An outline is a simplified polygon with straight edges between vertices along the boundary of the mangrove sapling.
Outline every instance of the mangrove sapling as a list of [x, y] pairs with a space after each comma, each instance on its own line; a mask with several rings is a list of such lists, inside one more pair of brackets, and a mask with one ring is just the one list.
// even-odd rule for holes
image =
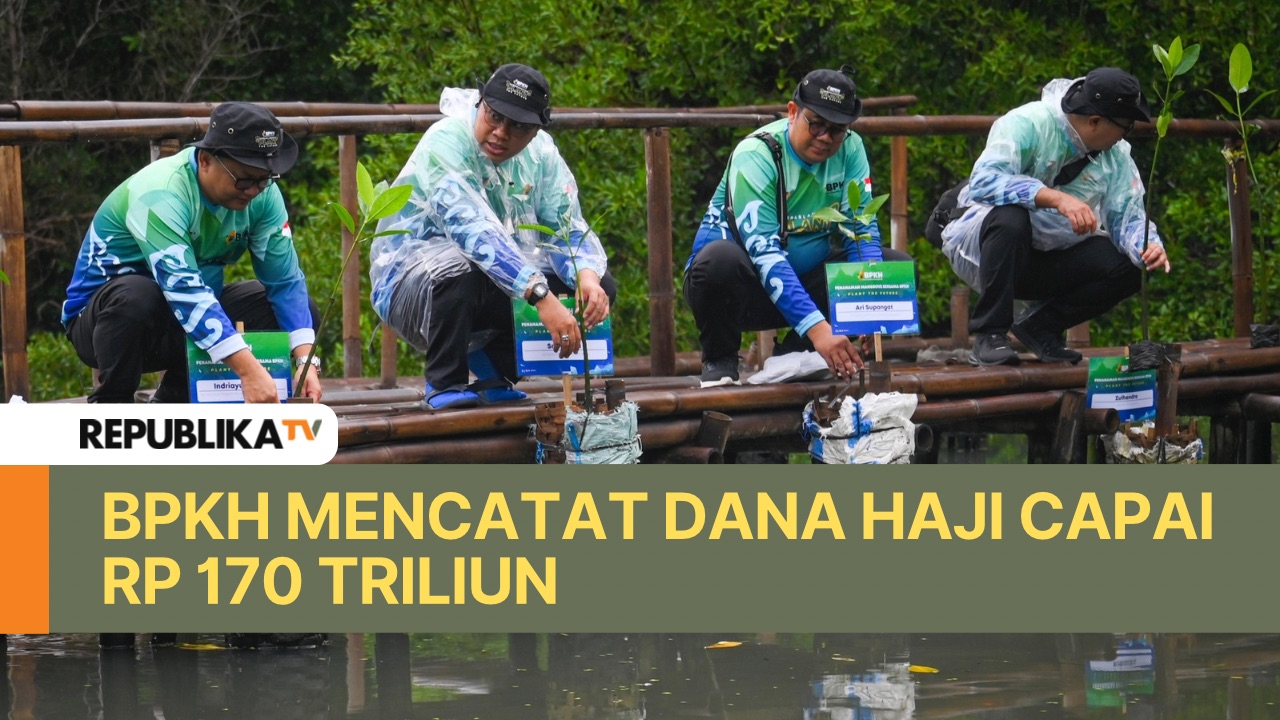
[[[349, 263], [357, 248], [377, 237], [408, 233], [403, 229], [376, 231], [378, 221], [399, 212], [407, 203], [412, 193], [412, 187], [408, 185], [389, 187], [387, 181], [381, 181], [375, 186], [363, 163], [357, 163], [358, 210], [355, 219], [341, 203], [329, 202], [330, 210], [346, 230], [352, 234], [353, 241], [341, 264], [337, 279], [329, 294], [326, 304], [316, 328], [318, 342], [314, 342], [303, 367], [310, 370], [317, 351], [319, 334], [335, 303], [342, 278]], [[300, 379], [295, 388], [294, 398], [300, 395], [303, 384]]]
[[[1243, 157], [1249, 170], [1248, 179], [1254, 185], [1258, 184], [1248, 144], [1248, 135], [1258, 128], [1245, 124], [1245, 117], [1262, 100], [1277, 90], [1269, 90], [1261, 93], [1246, 107], [1242, 108], [1241, 96], [1248, 91], [1253, 71], [1252, 57], [1248, 49], [1243, 43], [1237, 43], [1230, 54], [1228, 80], [1235, 94], [1234, 105], [1225, 98], [1213, 92], [1209, 91], [1219, 102], [1227, 113], [1235, 118], [1241, 142], [1239, 147], [1225, 147], [1222, 152], [1233, 178], [1234, 192], [1240, 192], [1240, 188], [1249, 186], [1235, 175], [1235, 163]], [[1235, 227], [1235, 217], [1233, 213], [1231, 217], [1233, 239], [1240, 236], [1244, 229]], [[1241, 238], [1241, 241], [1251, 241], [1251, 238]]]
[[[1171, 43], [1167, 50], [1158, 44], [1153, 44], [1152, 50], [1163, 71], [1165, 78], [1165, 88], [1162, 94], [1157, 83], [1156, 90], [1157, 96], [1161, 102], [1161, 111], [1155, 122], [1157, 137], [1154, 147], [1150, 170], [1148, 174], [1144, 205], [1145, 222], [1142, 249], [1145, 254], [1149, 243], [1151, 201], [1155, 191], [1154, 179], [1162, 141], [1166, 135], [1172, 118], [1172, 103], [1183, 94], [1183, 90], [1173, 91], [1172, 86], [1173, 80], [1189, 71], [1197, 63], [1200, 53], [1200, 44], [1192, 44], [1184, 48], [1179, 35]], [[1147, 293], [1147, 272], [1142, 272], [1141, 277], [1141, 307], [1142, 341], [1149, 341], [1149, 309]]]
[[[833, 241], [838, 240], [842, 234], [858, 243], [859, 256], [861, 259], [861, 242], [872, 241], [872, 236], [867, 233], [859, 234], [844, 225], [851, 219], [836, 207], [832, 206], [821, 209], [814, 213], [814, 220], [831, 222], [831, 236]], [[874, 220], [879, 210], [889, 198], [889, 194], [885, 193], [871, 199], [861, 213], [855, 213], [853, 220], [866, 225]], [[857, 208], [861, 200], [861, 186], [855, 183], [848, 183], [848, 204], [850, 208]], [[877, 350], [879, 341], [877, 333]], [[848, 391], [848, 387], [841, 393]]]
[[1230, 164], [1242, 156], [1246, 161], [1251, 179], [1256, 184], [1257, 180], [1248, 146], [1248, 135], [1257, 128], [1245, 125], [1245, 116], [1262, 100], [1277, 91], [1273, 89], [1261, 93], [1245, 108], [1241, 110], [1241, 96], [1248, 91], [1253, 69], [1251, 55], [1247, 47], [1241, 43], [1237, 43], [1230, 56], [1228, 80], [1235, 94], [1234, 106], [1224, 97], [1210, 90], [1209, 93], [1218, 100], [1228, 114], [1235, 118], [1241, 139], [1241, 148], [1223, 149], [1224, 156]]
[[[518, 229], [532, 230], [563, 241], [564, 247], [548, 242], [538, 243], [539, 247], [552, 252], [561, 252], [566, 250], [572, 266], [576, 293], [575, 304], [575, 318], [582, 341], [584, 394], [584, 412], [588, 416], [595, 412], [594, 396], [591, 384], [591, 373], [587, 337], [586, 315], [588, 301], [581, 291], [581, 271], [577, 262], [578, 247], [573, 246], [571, 239], [571, 217], [567, 212], [561, 221], [561, 228], [557, 230], [541, 224], [519, 224]], [[583, 239], [590, 230], [584, 230], [582, 235]], [[597, 218], [596, 223], [602, 218]]]

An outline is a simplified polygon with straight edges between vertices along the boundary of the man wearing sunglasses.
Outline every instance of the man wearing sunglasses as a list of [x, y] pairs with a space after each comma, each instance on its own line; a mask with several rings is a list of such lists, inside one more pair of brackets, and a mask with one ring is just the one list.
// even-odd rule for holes
[[[97, 211], [79, 253], [61, 316], [69, 338], [83, 362], [99, 370], [99, 385], [88, 397], [89, 402], [132, 403], [143, 372], [166, 371], [152, 399], [155, 403], [188, 401], [186, 338], [238, 373], [246, 402], [280, 402], [276, 384], [235, 329], [238, 321], [248, 330], [287, 330], [304, 396], [320, 399], [319, 364], [302, 367], [315, 339], [314, 319], [318, 317], [299, 265], [281, 192], [274, 182], [297, 162], [298, 146], [267, 109], [249, 103], [231, 102], [215, 106], [205, 138], [176, 154], [150, 164], [115, 188]], [[257, 279], [224, 286], [223, 269], [248, 252]]]
[[[863, 107], [847, 68], [813, 70], [799, 83], [788, 106], [788, 117], [767, 125], [737, 145], [694, 239], [693, 250], [685, 269], [684, 292], [697, 324], [702, 350], [702, 387], [739, 383], [739, 352], [742, 331], [792, 327], [792, 331], [774, 353], [816, 349], [836, 377], [852, 377], [863, 363], [859, 349], [848, 337], [834, 334], [826, 316], [828, 308], [825, 262], [911, 259], [906, 254], [882, 248], [877, 221], [856, 218], [872, 199], [870, 167], [861, 138], [849, 128]], [[858, 241], [839, 233], [839, 244], [833, 247], [836, 230], [829, 221], [814, 219], [815, 212], [836, 207], [846, 218]], [[850, 207], [850, 188], [856, 203]]]
[[[394, 184], [414, 187], [410, 201], [400, 213], [381, 222], [378, 229], [408, 231], [375, 239], [371, 248], [372, 303], [380, 318], [412, 346], [425, 353], [425, 406], [434, 411], [521, 400], [526, 395], [512, 386], [517, 380], [512, 298], [522, 298], [533, 305], [552, 339], [552, 349], [563, 359], [580, 350], [583, 340], [576, 317], [557, 300], [557, 295], [575, 293], [587, 328], [606, 320], [616, 293], [616, 285], [606, 270], [606, 256], [598, 237], [582, 218], [576, 182], [550, 135], [542, 130], [550, 122], [549, 87], [542, 73], [520, 63], [500, 66], [477, 91], [449, 88], [441, 97], [441, 110], [447, 117], [428, 129]], [[523, 226], [540, 225], [558, 233], [553, 237]]]
[[[1062, 337], [1068, 328], [1097, 317], [1140, 289], [1141, 271], [1171, 270], [1162, 242], [1144, 211], [1144, 187], [1125, 138], [1137, 121], [1150, 122], [1149, 108], [1136, 78], [1118, 68], [1097, 68], [1082, 78], [1052, 80], [1043, 90], [1042, 99], [1017, 108], [996, 121], [957, 203], [964, 210], [942, 230], [942, 249], [960, 278], [980, 293], [970, 324], [976, 336], [971, 361], [978, 365], [1015, 364], [1020, 360], [1007, 339], [1009, 331], [1043, 362], [1079, 362], [1082, 354], [1066, 347]], [[1014, 299], [1034, 301], [1028, 312], [1015, 323]]]

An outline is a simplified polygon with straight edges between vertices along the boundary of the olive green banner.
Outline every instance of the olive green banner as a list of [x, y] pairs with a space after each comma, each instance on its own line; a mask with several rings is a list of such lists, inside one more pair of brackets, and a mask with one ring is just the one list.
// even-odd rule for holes
[[881, 632], [1214, 631], [1280, 631], [1280, 576], [1274, 569], [1280, 487], [1270, 466], [931, 466], [871, 467], [667, 466], [623, 467], [388, 466], [144, 468], [53, 468], [50, 486], [50, 626], [54, 632], [419, 632], [436, 631]]

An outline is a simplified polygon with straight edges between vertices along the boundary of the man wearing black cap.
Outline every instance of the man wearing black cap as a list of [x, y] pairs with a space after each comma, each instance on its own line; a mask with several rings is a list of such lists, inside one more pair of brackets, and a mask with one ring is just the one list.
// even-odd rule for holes
[[[878, 224], [857, 217], [872, 198], [870, 168], [861, 138], [849, 129], [863, 107], [847, 68], [814, 70], [803, 78], [788, 105], [788, 117], [765, 126], [737, 145], [693, 242], [693, 250], [685, 269], [684, 293], [694, 313], [702, 348], [702, 387], [739, 383], [738, 358], [742, 331], [790, 327], [795, 330], [780, 347], [818, 351], [836, 377], [851, 377], [863, 363], [858, 348], [847, 337], [834, 334], [825, 314], [828, 308], [825, 262], [911, 259], [903, 253], [881, 248]], [[813, 217], [820, 210], [834, 207], [851, 220], [847, 224], [859, 240], [841, 234], [842, 246], [833, 250], [834, 224]], [[858, 206], [850, 208], [849, 187], [857, 188]]]
[[[428, 129], [394, 184], [413, 186], [412, 199], [400, 213], [380, 223], [379, 230], [401, 229], [408, 232], [377, 238], [371, 248], [372, 303], [378, 315], [408, 343], [426, 354], [425, 404], [430, 409], [462, 408], [524, 399], [525, 394], [512, 386], [517, 380], [512, 299], [521, 297], [536, 307], [540, 321], [551, 334], [553, 349], [562, 359], [580, 351], [583, 340], [577, 321], [555, 296], [576, 292], [585, 325], [591, 327], [607, 318], [616, 291], [600, 241], [581, 216], [576, 181], [544, 127], [550, 122], [549, 87], [542, 73], [519, 63], [500, 66], [478, 92], [447, 88], [440, 102], [446, 118]], [[558, 232], [553, 238], [523, 225], [540, 225]]]
[[[119, 185], [99, 207], [79, 253], [61, 318], [81, 360], [99, 370], [100, 385], [88, 397], [89, 402], [132, 403], [143, 372], [167, 371], [152, 400], [159, 402], [184, 402], [188, 400], [186, 338], [238, 373], [246, 402], [279, 402], [278, 387], [235, 329], [237, 320], [250, 330], [288, 330], [295, 364], [302, 365], [315, 339], [313, 308], [297, 258], [281, 193], [274, 181], [296, 163], [298, 146], [269, 111], [251, 103], [231, 102], [215, 106], [205, 138], [177, 154], [152, 163]], [[223, 285], [223, 269], [248, 251], [258, 280]], [[297, 370], [304, 395], [318, 400], [322, 394], [317, 371]]]
[[[996, 121], [958, 202], [964, 211], [942, 231], [943, 251], [959, 276], [980, 293], [970, 325], [976, 336], [971, 362], [981, 365], [1016, 364], [1020, 358], [1008, 343], [1009, 331], [1043, 361], [1077, 363], [1082, 355], [1064, 346], [1065, 329], [1096, 317], [1139, 290], [1142, 270], [1171, 269], [1161, 241], [1145, 214], [1142, 182], [1124, 138], [1138, 121], [1150, 122], [1149, 109], [1136, 77], [1116, 68], [1097, 68], [1078, 80], [1056, 79], [1045, 86], [1041, 100], [1017, 108]], [[1014, 323], [1014, 299], [1037, 301], [1023, 318]]]

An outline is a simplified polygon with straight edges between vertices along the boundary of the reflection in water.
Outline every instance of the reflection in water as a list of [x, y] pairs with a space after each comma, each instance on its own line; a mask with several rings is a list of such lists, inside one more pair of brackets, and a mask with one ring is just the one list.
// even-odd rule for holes
[[1085, 678], [1087, 705], [1091, 707], [1119, 707], [1125, 704], [1126, 697], [1136, 695], [1153, 695], [1155, 691], [1155, 664], [1154, 649], [1147, 638], [1122, 639], [1117, 645], [1114, 658], [1107, 660], [1090, 660], [1086, 662]]
[[1280, 718], [1280, 635], [915, 635], [911, 634], [815, 635], [576, 634], [456, 635], [331, 635], [327, 646], [230, 651], [216, 645], [217, 636], [180, 636], [178, 646], [98, 649], [96, 636], [9, 636], [7, 653], [0, 654], [0, 719], [70, 718], [194, 720], [225, 718], [396, 720], [408, 719], [479, 720], [944, 720], [1200, 720], [1204, 718]]
[[825, 675], [812, 686], [816, 702], [805, 709], [804, 720], [911, 720], [915, 711], [915, 686], [907, 663], [886, 663], [879, 669], [856, 675]]

